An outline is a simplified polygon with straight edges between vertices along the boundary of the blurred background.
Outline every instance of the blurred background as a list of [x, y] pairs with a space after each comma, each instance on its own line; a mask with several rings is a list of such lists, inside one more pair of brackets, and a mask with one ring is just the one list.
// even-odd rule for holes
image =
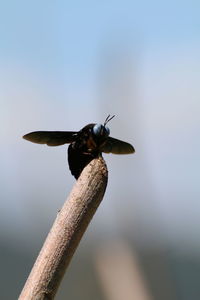
[[59, 210], [62, 206], [75, 181], [69, 171], [67, 161], [67, 146], [51, 147], [29, 143], [21, 138], [25, 133], [38, 130], [79, 130], [90, 122], [103, 123], [108, 114], [117, 115], [109, 124], [112, 136], [132, 143], [136, 150], [135, 154], [126, 156], [104, 155], [109, 169], [109, 182], [104, 199], [92, 221], [67, 271], [58, 293], [55, 299], [138, 300], [193, 300], [200, 299], [200, 241], [199, 237], [200, 219], [199, 157], [200, 147], [199, 135], [200, 95], [199, 75], [200, 65], [200, 36], [199, 1], [93, 1], [8, 1], [0, 3], [0, 122], [1, 149], [0, 154], [0, 235], [1, 299], [17, 299], [47, 234]]

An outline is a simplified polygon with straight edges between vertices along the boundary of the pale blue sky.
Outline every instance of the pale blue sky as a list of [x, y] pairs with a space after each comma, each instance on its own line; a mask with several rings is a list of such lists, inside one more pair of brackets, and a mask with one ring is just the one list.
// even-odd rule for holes
[[199, 16], [200, 6], [199, 1], [89, 1], [3, 1], [0, 5], [0, 17], [1, 21], [0, 32], [1, 41], [0, 56], [0, 61], [14, 61], [36, 68], [42, 72], [48, 72], [56, 74], [59, 77], [66, 73], [73, 75], [77, 78], [77, 74], [86, 76], [90, 76], [91, 69], [93, 69], [97, 58], [99, 49], [104, 42], [113, 36], [126, 34], [135, 41], [144, 44], [151, 51], [161, 48], [179, 44], [183, 46], [188, 44], [199, 43], [200, 27], [200, 20]]
[[[41, 192], [38, 186], [45, 179], [44, 185], [60, 190], [59, 184], [66, 186], [66, 173], [69, 190], [73, 181], [68, 171], [66, 161], [66, 149], [59, 148], [54, 151], [27, 144], [21, 139], [21, 135], [29, 131], [42, 129], [47, 130], [77, 130], [89, 122], [103, 120], [108, 113], [117, 114], [111, 125], [113, 135], [122, 134], [125, 139], [132, 139], [137, 151], [133, 163], [144, 160], [141, 153], [146, 154], [146, 161], [150, 167], [151, 179], [154, 183], [158, 194], [158, 206], [168, 232], [179, 221], [178, 232], [183, 234], [184, 214], [179, 211], [180, 203], [184, 202], [183, 208], [186, 215], [189, 208], [193, 206], [193, 213], [190, 222], [188, 237], [192, 235], [199, 219], [199, 206], [197, 202], [199, 195], [199, 185], [197, 181], [199, 144], [196, 138], [199, 126], [199, 100], [200, 34], [199, 1], [45, 1], [3, 1], [0, 5], [0, 94], [1, 108], [0, 113], [2, 125], [0, 129], [3, 137], [0, 160], [4, 174], [1, 175], [3, 183], [2, 196], [9, 201], [15, 195], [18, 210], [14, 212], [18, 226], [31, 204], [25, 200], [31, 189], [31, 181], [36, 185], [34, 192], [38, 190], [37, 198]], [[132, 106], [116, 107], [110, 107], [104, 102], [97, 104], [98, 74], [104, 48], [111, 49], [115, 50], [120, 43], [127, 45], [137, 54], [132, 58], [136, 60], [137, 70], [138, 106], [132, 115], [138, 116], [140, 130], [131, 127]], [[7, 220], [6, 212], [11, 213], [8, 201], [2, 201], [2, 209], [5, 213], [1, 220]], [[108, 157], [113, 169], [116, 168], [115, 176], [119, 167], [119, 158]], [[138, 171], [134, 166], [128, 171], [137, 173], [142, 171], [139, 164]], [[52, 169], [52, 165], [55, 173], [61, 176], [56, 183]], [[52, 213], [58, 204], [52, 201]], [[112, 201], [102, 205], [112, 206]], [[102, 106], [100, 115], [96, 112]], [[47, 194], [43, 201], [49, 201]], [[12, 191], [8, 186], [12, 182]], [[38, 200], [40, 206], [43, 202]], [[126, 158], [123, 163], [131, 158]]]

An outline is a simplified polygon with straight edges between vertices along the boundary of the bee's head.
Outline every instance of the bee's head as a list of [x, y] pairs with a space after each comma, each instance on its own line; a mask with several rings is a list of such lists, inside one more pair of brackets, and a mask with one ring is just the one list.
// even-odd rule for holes
[[93, 128], [93, 133], [95, 137], [100, 138], [107, 138], [109, 136], [110, 132], [109, 128], [106, 126], [107, 124], [114, 116], [110, 117], [110, 116], [109, 114], [105, 121], [103, 125], [101, 124], [95, 124]]
[[100, 138], [100, 137], [107, 138], [109, 136], [110, 132], [109, 128], [108, 127], [101, 124], [95, 124], [93, 128], [93, 133], [95, 137]]

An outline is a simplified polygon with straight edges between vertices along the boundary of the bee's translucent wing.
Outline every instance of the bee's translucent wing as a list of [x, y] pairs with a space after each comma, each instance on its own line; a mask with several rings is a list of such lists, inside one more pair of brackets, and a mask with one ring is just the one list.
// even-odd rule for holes
[[46, 144], [49, 146], [57, 146], [72, 142], [75, 140], [77, 133], [78, 132], [68, 131], [36, 131], [27, 134], [23, 136], [23, 138], [29, 141], [40, 144]]
[[106, 153], [121, 154], [127, 154], [134, 153], [135, 151], [134, 147], [130, 144], [126, 142], [110, 137], [108, 137], [105, 144], [101, 147], [101, 151]]

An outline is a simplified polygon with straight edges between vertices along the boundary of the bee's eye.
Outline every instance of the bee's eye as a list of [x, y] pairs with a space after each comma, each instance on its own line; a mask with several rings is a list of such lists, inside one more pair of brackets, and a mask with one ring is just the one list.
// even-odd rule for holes
[[110, 129], [106, 126], [104, 127], [107, 134], [109, 136], [110, 133]]
[[98, 136], [99, 134], [100, 136], [103, 129], [103, 125], [99, 124], [95, 124], [93, 128], [93, 133]]

